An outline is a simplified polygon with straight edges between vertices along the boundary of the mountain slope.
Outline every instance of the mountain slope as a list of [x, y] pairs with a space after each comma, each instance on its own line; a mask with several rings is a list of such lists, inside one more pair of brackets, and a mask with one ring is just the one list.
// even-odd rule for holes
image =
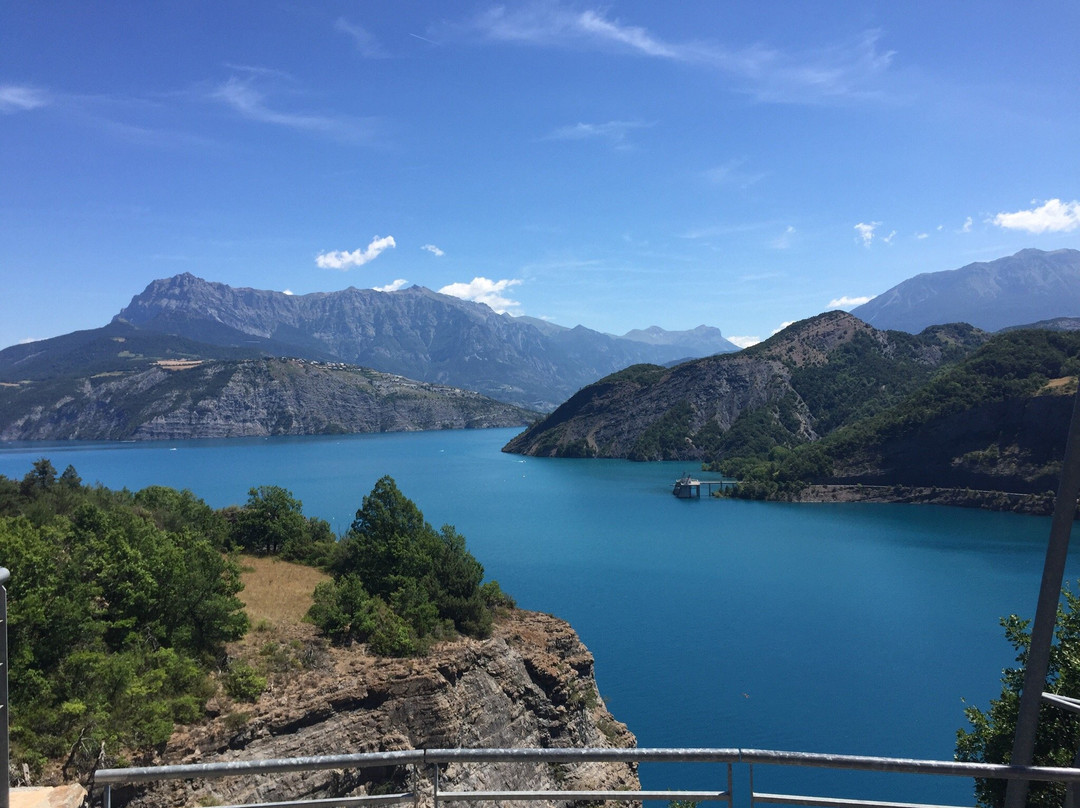
[[941, 373], [903, 402], [874, 418], [840, 431], [822, 446], [830, 460], [832, 481], [916, 485], [946, 485], [1024, 492], [1041, 492], [1056, 486], [1080, 365], [1080, 333], [1027, 330], [998, 335], [965, 360]]
[[763, 343], [736, 354], [721, 355], [690, 361], [670, 369], [639, 365], [609, 376], [583, 389], [547, 417], [511, 441], [503, 450], [528, 455], [621, 457], [639, 460], [708, 460], [731, 455], [767, 452], [771, 447], [813, 441], [844, 423], [872, 414], [907, 395], [944, 362], [959, 358], [986, 339], [984, 334], [964, 325], [935, 329], [917, 337], [897, 332], [879, 332], [847, 313], [833, 311], [795, 324]]
[[488, 307], [415, 287], [390, 293], [356, 289], [296, 296], [264, 290], [238, 289], [185, 274], [153, 282], [114, 318], [142, 329], [174, 334], [218, 345], [260, 349], [273, 354], [337, 360], [422, 380], [463, 387], [534, 409], [550, 409], [585, 384], [615, 370], [640, 362], [658, 363], [730, 349], [722, 336], [690, 332], [685, 341], [657, 344], [609, 336], [586, 328], [541, 327], [532, 321], [497, 314]]
[[853, 309], [851, 313], [879, 329], [896, 329], [916, 333], [933, 324], [965, 322], [987, 331], [996, 331], [1006, 327], [1061, 317], [1080, 317], [1080, 251], [1069, 249], [1046, 252], [1035, 249], [1025, 249], [1011, 256], [988, 262], [973, 263], [956, 270], [920, 274], [899, 284], [868, 302]]
[[534, 414], [469, 391], [426, 383], [356, 367], [303, 360], [259, 359], [234, 361], [203, 360], [153, 362], [146, 367], [0, 384], [0, 440], [61, 440], [176, 439], [218, 437], [325, 434], [514, 426], [528, 423]]

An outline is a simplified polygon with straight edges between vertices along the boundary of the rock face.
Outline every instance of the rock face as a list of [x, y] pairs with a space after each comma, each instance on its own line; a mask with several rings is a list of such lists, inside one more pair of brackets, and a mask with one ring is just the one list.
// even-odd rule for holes
[[159, 363], [144, 370], [104, 373], [67, 382], [25, 382], [0, 389], [0, 440], [61, 440], [174, 439], [283, 435], [333, 434], [515, 426], [529, 423], [535, 414], [469, 391], [411, 380], [346, 365], [296, 360], [261, 359], [257, 360]]
[[1080, 251], [1069, 249], [1046, 252], [1035, 249], [1025, 249], [1011, 256], [988, 262], [973, 263], [956, 270], [920, 274], [901, 283], [853, 310], [852, 314], [881, 329], [896, 329], [916, 333], [933, 324], [964, 322], [989, 331], [1056, 318], [1074, 318], [1080, 315]]
[[623, 367], [640, 362], [662, 363], [736, 349], [714, 329], [700, 328], [690, 332], [652, 332], [645, 341], [610, 336], [583, 327], [565, 328], [495, 313], [491, 308], [417, 287], [391, 292], [352, 288], [337, 292], [300, 295], [233, 287], [185, 274], [153, 282], [114, 319], [145, 330], [176, 335], [216, 345], [256, 348], [272, 354], [341, 361], [417, 379], [475, 390], [497, 399], [538, 410], [550, 410], [583, 385]]
[[[327, 669], [298, 674], [289, 683], [263, 695], [247, 716], [222, 715], [203, 725], [177, 731], [156, 763], [166, 764], [307, 756], [429, 748], [633, 747], [634, 736], [609, 714], [598, 693], [593, 673], [593, 658], [567, 623], [547, 615], [517, 611], [497, 621], [492, 637], [484, 641], [463, 639], [437, 646], [428, 658], [405, 660], [377, 659], [352, 650], [332, 650]], [[114, 790], [114, 803], [148, 808], [346, 796], [415, 788], [430, 804], [430, 772], [415, 772], [389, 767], [377, 770], [328, 771], [164, 783], [139, 792], [132, 788]], [[440, 772], [440, 789], [517, 788], [544, 789], [639, 789], [636, 767], [625, 764], [590, 764], [484, 765], [452, 764]]]

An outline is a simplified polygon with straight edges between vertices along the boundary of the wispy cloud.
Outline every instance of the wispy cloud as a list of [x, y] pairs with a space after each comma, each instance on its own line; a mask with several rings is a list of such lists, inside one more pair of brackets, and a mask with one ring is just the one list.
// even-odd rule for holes
[[548, 47], [592, 49], [705, 66], [727, 76], [735, 82], [735, 89], [745, 92], [762, 101], [786, 103], [812, 103], [831, 98], [864, 97], [876, 95], [875, 82], [890, 67], [894, 53], [879, 48], [880, 31], [868, 30], [852, 40], [801, 53], [791, 53], [758, 45], [731, 47], [714, 42], [670, 42], [645, 28], [611, 18], [599, 10], [576, 11], [553, 3], [527, 5], [513, 9], [496, 5], [472, 19], [471, 28], [488, 40]]
[[429, 252], [438, 257], [441, 257], [445, 255], [445, 252], [434, 244], [426, 244], [422, 245], [421, 249]]
[[794, 226], [789, 225], [785, 229], [783, 233], [777, 237], [771, 242], [771, 246], [775, 249], [781, 250], [785, 250], [790, 248], [797, 232]]
[[[1070, 232], [1080, 227], [1080, 201], [1064, 202], [1056, 198], [1047, 201], [1043, 204], [1028, 210], [998, 213], [992, 221], [999, 227], [1012, 230], [1020, 230], [1035, 234]], [[1038, 204], [1036, 199], [1032, 204]]]
[[242, 117], [253, 121], [350, 140], [354, 140], [369, 137], [372, 132], [372, 120], [347, 116], [282, 111], [271, 106], [267, 101], [267, 94], [256, 86], [257, 78], [264, 78], [268, 75], [276, 75], [278, 71], [268, 71], [251, 68], [242, 68], [246, 75], [235, 74], [211, 90], [208, 95], [211, 100], [224, 104]]
[[857, 239], [863, 246], [868, 248], [872, 245], [874, 238], [876, 229], [883, 223], [874, 221], [867, 223], [860, 222], [853, 227], [857, 233]]
[[471, 282], [467, 283], [460, 282], [451, 284], [439, 289], [439, 293], [463, 299], [486, 304], [496, 312], [500, 314], [522, 307], [519, 302], [508, 298], [504, 295], [507, 289], [522, 283], [521, 279], [507, 279], [494, 281], [483, 277], [475, 277]]
[[51, 103], [51, 96], [43, 90], [33, 87], [21, 85], [0, 85], [0, 113], [12, 113], [31, 110], [47, 106]]
[[398, 279], [386, 285], [379, 287], [373, 287], [374, 291], [385, 292], [393, 292], [401, 289], [408, 285], [408, 281], [404, 279]]
[[768, 172], [750, 172], [742, 170], [746, 160], [740, 159], [734, 159], [705, 171], [703, 175], [708, 182], [718, 185], [736, 185], [742, 188], [747, 188], [768, 176]]
[[968, 216], [963, 224], [957, 232], [960, 233], [971, 233], [973, 226], [973, 221], [972, 217]]
[[389, 55], [375, 37], [366, 29], [358, 24], [352, 23], [343, 18], [338, 18], [333, 25], [335, 30], [348, 36], [352, 41], [357, 51], [366, 58], [376, 59], [385, 58]]
[[870, 301], [874, 296], [844, 296], [831, 300], [827, 305], [827, 309], [842, 309], [847, 310], [866, 303]]
[[542, 139], [549, 140], [565, 141], [584, 140], [602, 140], [606, 141], [617, 149], [626, 149], [630, 148], [628, 133], [636, 129], [647, 127], [651, 125], [640, 121], [610, 121], [603, 123], [578, 123], [558, 128]]
[[319, 254], [316, 258], [316, 264], [320, 267], [345, 271], [353, 267], [361, 266], [377, 258], [385, 249], [397, 247], [393, 236], [381, 237], [376, 236], [366, 248], [359, 248], [353, 251], [334, 251]]

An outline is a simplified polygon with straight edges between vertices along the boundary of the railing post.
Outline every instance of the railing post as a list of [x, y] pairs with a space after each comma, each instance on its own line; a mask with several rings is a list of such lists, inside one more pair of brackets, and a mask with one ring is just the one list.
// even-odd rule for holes
[[433, 790], [433, 808], [438, 808], [439, 804], [439, 765], [437, 761], [433, 765], [434, 769], [432, 778]]
[[[1071, 417], [1039, 595], [1032, 629], [1023, 685], [1021, 691], [1011, 759], [1012, 765], [1029, 766], [1033, 760], [1042, 694], [1046, 681], [1071, 532], [1074, 523], [1080, 487], [1080, 390], [1078, 388]], [[1004, 808], [1024, 808], [1029, 787], [1028, 780], [1018, 779], [1007, 782]]]
[[9, 808], [10, 765], [9, 730], [8, 666], [7, 625], [7, 592], [5, 584], [10, 579], [10, 572], [5, 568], [0, 567], [0, 763], [3, 767], [3, 775], [0, 784], [0, 808]]

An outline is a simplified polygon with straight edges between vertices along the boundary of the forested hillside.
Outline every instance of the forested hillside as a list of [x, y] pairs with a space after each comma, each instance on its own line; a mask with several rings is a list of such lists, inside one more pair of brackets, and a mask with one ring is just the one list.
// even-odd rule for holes
[[851, 315], [836, 311], [798, 322], [766, 341], [741, 352], [689, 361], [670, 369], [640, 364], [585, 387], [548, 417], [512, 440], [504, 451], [541, 456], [623, 457], [635, 460], [709, 460], [766, 453], [775, 446], [789, 447], [818, 440], [838, 427], [883, 410], [913, 392], [941, 366], [962, 357], [989, 338], [984, 333], [965, 325], [940, 326], [918, 335], [877, 331]]
[[1080, 333], [1024, 330], [999, 334], [966, 359], [944, 369], [899, 402], [873, 416], [850, 423], [816, 443], [720, 461], [715, 466], [743, 480], [740, 495], [757, 497], [795, 494], [809, 483], [833, 483], [954, 487], [1039, 494], [1055, 488], [1080, 367]]

